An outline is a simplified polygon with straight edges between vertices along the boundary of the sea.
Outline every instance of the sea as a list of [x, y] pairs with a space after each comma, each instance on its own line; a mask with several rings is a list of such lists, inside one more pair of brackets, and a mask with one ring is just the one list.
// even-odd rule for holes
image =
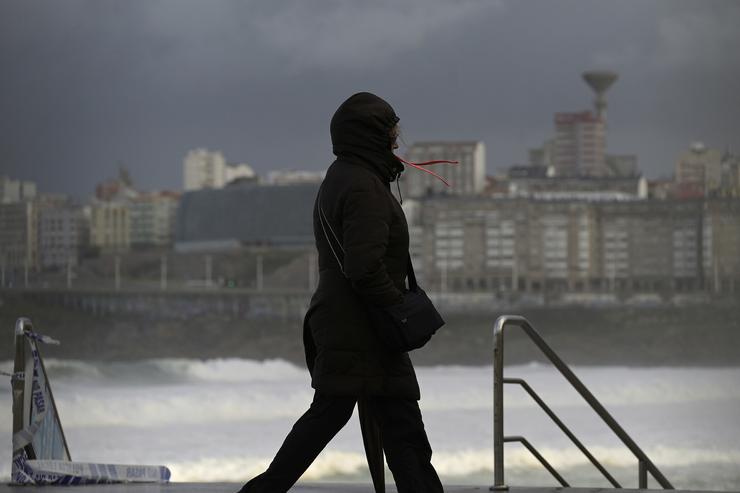
[[[168, 465], [176, 482], [243, 482], [264, 470], [297, 418], [307, 409], [313, 395], [306, 369], [282, 360], [257, 361], [242, 359], [157, 359], [122, 362], [48, 359], [45, 363], [73, 460], [128, 464], [135, 463]], [[574, 366], [574, 371], [677, 489], [740, 491], [740, 367], [713, 368], [689, 367]], [[416, 368], [423, 395], [420, 404], [434, 453], [432, 461], [445, 484], [493, 484], [492, 419], [492, 366], [436, 366]], [[506, 376], [524, 378], [625, 488], [638, 486], [638, 461], [554, 368], [547, 364], [533, 363], [505, 367]], [[572, 486], [607, 487], [611, 486], [520, 387], [505, 387], [505, 434], [525, 436]], [[370, 481], [356, 414], [303, 476], [302, 481]], [[511, 486], [557, 486], [555, 480], [522, 445], [505, 444], [505, 482]], [[12, 405], [9, 377], [0, 389], [0, 481], [10, 477]], [[0, 371], [12, 371], [12, 361], [0, 362]], [[659, 486], [651, 477], [649, 486]]]

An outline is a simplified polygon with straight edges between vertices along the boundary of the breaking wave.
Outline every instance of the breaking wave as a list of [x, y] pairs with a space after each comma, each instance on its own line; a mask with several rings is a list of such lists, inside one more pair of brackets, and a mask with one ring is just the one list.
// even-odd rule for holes
[[[235, 358], [202, 360], [166, 358], [127, 362], [94, 362], [74, 360], [44, 359], [46, 367], [53, 382], [93, 382], [101, 386], [119, 385], [126, 386], [135, 385], [139, 388], [163, 384], [212, 383], [268, 383], [305, 382], [309, 379], [305, 369], [283, 360], [255, 361]], [[575, 367], [574, 371], [605, 404], [618, 405], [671, 403], [716, 400], [732, 400], [740, 398], [740, 368], [689, 368], [671, 367], [651, 368], [603, 367]], [[492, 367], [439, 366], [418, 368], [420, 379], [434, 380], [437, 385], [443, 385], [445, 391], [452, 389], [462, 398], [451, 401], [447, 396], [434, 405], [440, 408], [448, 406], [468, 408], [490, 408], [490, 395], [482, 395], [478, 390], [481, 386], [491, 388]], [[545, 388], [536, 388], [537, 392], [547, 391], [552, 387], [568, 387], [557, 372], [548, 365], [534, 364], [506, 367], [506, 375], [537, 379]], [[507, 406], [529, 406], [531, 401], [512, 395], [507, 401]], [[553, 404], [572, 405], [570, 397], [558, 399], [558, 392], [553, 394]], [[12, 361], [0, 362], [0, 370], [12, 372]], [[427, 396], [434, 400], [433, 392], [425, 394], [425, 402], [430, 405]], [[476, 390], [466, 394], [465, 387]]]
[[[294, 378], [304, 378], [306, 371], [290, 363], [279, 359], [260, 361], [232, 358], [201, 360], [178, 358], [168, 358], [141, 360], [128, 362], [103, 362], [44, 358], [44, 363], [48, 373], [56, 381], [60, 379], [81, 380], [93, 379], [102, 384], [120, 383], [124, 384], [134, 382], [141, 385], [178, 382], [235, 382], [276, 381]], [[9, 371], [14, 367], [12, 361], [0, 362], [0, 370]]]
[[[174, 479], [179, 482], [210, 482], [245, 481], [264, 471], [270, 463], [271, 457], [239, 457], [208, 458], [170, 464]], [[493, 469], [493, 453], [490, 449], [434, 451], [433, 463], [440, 476], [449, 478], [492, 475]], [[302, 477], [303, 481], [312, 481], [342, 478], [364, 478], [368, 476], [366, 459], [364, 453], [354, 452], [329, 451], [320, 455]], [[740, 450], [729, 453], [707, 450], [656, 447], [645, 451], [649, 457], [662, 468], [675, 468], [704, 465], [733, 466], [740, 464]], [[554, 468], [565, 473], [583, 466], [590, 466], [590, 462], [578, 450], [544, 448], [540, 451]], [[636, 468], [636, 458], [626, 449], [595, 447], [591, 451], [608, 470]], [[526, 450], [513, 449], [506, 452], [505, 468], [512, 469], [539, 471], [543, 466]]]
[[[295, 419], [307, 409], [313, 395], [306, 369], [281, 360], [256, 361], [232, 358], [207, 360], [159, 359], [128, 362], [98, 362], [45, 359], [58, 410], [75, 458], [124, 463], [132, 461], [170, 465], [175, 481], [243, 481], [263, 471]], [[740, 368], [690, 368], [574, 367], [574, 372], [615, 416], [661, 469], [667, 469], [693, 487], [737, 489], [740, 485], [740, 431], [736, 415], [740, 405]], [[434, 452], [433, 462], [446, 482], [487, 482], [492, 474], [492, 367], [441, 366], [416, 368], [423, 394], [421, 404]], [[524, 434], [557, 469], [582, 478], [592, 474], [587, 458], [565, 441], [549, 421], [535, 422], [543, 414], [521, 389], [506, 387], [507, 433]], [[342, 431], [306, 474], [303, 480], [369, 480], [358, 428], [354, 424]], [[548, 364], [506, 366], [507, 376], [524, 378], [571, 425], [594, 417], [580, 398]], [[625, 478], [635, 478], [636, 461], [629, 451], [617, 443], [609, 431], [587, 423], [583, 430], [573, 430], [606, 467], [624, 471]], [[543, 471], [541, 465], [521, 445], [506, 445], [506, 469], [526, 481]], [[12, 419], [9, 384], [0, 393], [0, 443], [9, 443]], [[10, 447], [0, 448], [0, 478], [9, 476]], [[692, 483], [692, 477], [725, 478], [715, 483]], [[0, 362], [1, 371], [12, 371], [12, 361]]]

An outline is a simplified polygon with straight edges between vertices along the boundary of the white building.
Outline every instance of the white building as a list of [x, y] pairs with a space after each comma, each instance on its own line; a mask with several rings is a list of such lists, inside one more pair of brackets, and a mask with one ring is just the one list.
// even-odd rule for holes
[[224, 156], [220, 151], [212, 151], [202, 148], [189, 151], [183, 162], [184, 172], [184, 189], [187, 191], [205, 188], [219, 188], [223, 187], [226, 181], [225, 173], [226, 163]]
[[405, 196], [412, 197], [421, 197], [431, 193], [443, 192], [455, 195], [476, 195], [482, 192], [486, 184], [486, 173], [485, 144], [480, 141], [431, 141], [414, 143], [409, 149], [406, 155], [406, 160], [413, 162], [421, 162], [435, 160], [447, 160], [458, 161], [459, 165], [442, 164], [429, 166], [428, 168], [446, 179], [451, 186], [447, 187], [439, 180], [433, 176], [420, 170], [407, 166], [400, 181]]
[[179, 203], [179, 194], [172, 192], [155, 192], [141, 195], [129, 204], [130, 216], [130, 241], [133, 246], [163, 246], [172, 244], [177, 210]]
[[66, 207], [42, 209], [39, 214], [39, 253], [41, 268], [56, 267], [64, 267], [68, 265], [77, 265], [84, 246], [87, 242], [89, 233], [82, 207]]
[[38, 205], [32, 200], [12, 203], [0, 203], [0, 262], [3, 272], [7, 269], [26, 268], [34, 271], [38, 266]]
[[26, 201], [35, 198], [37, 191], [36, 183], [28, 181], [14, 180], [6, 176], [0, 176], [0, 203], [5, 204], [17, 203], [22, 201]]
[[695, 142], [690, 147], [690, 149], [681, 153], [676, 162], [676, 181], [681, 184], [693, 184], [706, 193], [706, 192], [718, 189], [721, 186], [723, 153], [719, 150], [706, 147], [702, 142]]
[[226, 165], [225, 172], [225, 184], [238, 180], [244, 179], [257, 181], [257, 176], [252, 167], [245, 163], [230, 163]]
[[183, 162], [184, 180], [184, 187], [185, 191], [197, 190], [205, 188], [221, 188], [226, 184], [239, 178], [256, 179], [255, 171], [246, 163], [232, 164], [227, 164], [222, 151], [212, 151], [202, 148], [189, 151]]
[[111, 252], [120, 252], [128, 250], [131, 242], [130, 233], [130, 215], [129, 204], [120, 202], [96, 202], [90, 206], [90, 244], [104, 251]]

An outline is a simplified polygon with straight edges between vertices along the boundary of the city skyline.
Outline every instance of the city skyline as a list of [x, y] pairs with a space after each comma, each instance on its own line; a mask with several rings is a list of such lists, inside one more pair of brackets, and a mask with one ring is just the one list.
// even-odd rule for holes
[[96, 183], [115, 175], [120, 162], [126, 164], [138, 186], [145, 189], [180, 189], [182, 160], [189, 150], [201, 147], [222, 150], [229, 159], [247, 163], [262, 175], [273, 169], [323, 170], [332, 160], [327, 123], [336, 106], [353, 91], [371, 90], [390, 100], [401, 117], [405, 142], [440, 139], [484, 141], [487, 149], [489, 175], [527, 160], [527, 151], [553, 136], [555, 112], [591, 110], [594, 95], [579, 77], [583, 70], [604, 68], [618, 71], [621, 79], [610, 89], [607, 152], [636, 153], [639, 167], [648, 177], [671, 175], [678, 155], [697, 139], [719, 149], [739, 150], [740, 102], [734, 83], [740, 75], [740, 62], [731, 55], [740, 38], [734, 27], [740, 16], [740, 5], [732, 2], [652, 2], [633, 5], [571, 1], [526, 3], [465, 1], [453, 3], [410, 0], [397, 5], [386, 2], [363, 5], [323, 2], [307, 7], [297, 1], [277, 6], [264, 2], [175, 3], [166, 1], [124, 4], [76, 1], [32, 5], [8, 0], [0, 6], [0, 64], [12, 68], [0, 83], [0, 104], [9, 118], [2, 120], [0, 174], [38, 182], [40, 190], [88, 196]]

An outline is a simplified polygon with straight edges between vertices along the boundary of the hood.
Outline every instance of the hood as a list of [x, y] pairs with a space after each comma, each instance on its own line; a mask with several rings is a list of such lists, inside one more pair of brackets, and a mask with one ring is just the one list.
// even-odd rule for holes
[[333, 152], [336, 156], [353, 160], [359, 159], [369, 164], [388, 182], [395, 180], [404, 169], [403, 164], [392, 153], [390, 131], [399, 120], [392, 107], [383, 99], [365, 91], [352, 96], [342, 103], [335, 113], [331, 121], [330, 129], [333, 148]]

